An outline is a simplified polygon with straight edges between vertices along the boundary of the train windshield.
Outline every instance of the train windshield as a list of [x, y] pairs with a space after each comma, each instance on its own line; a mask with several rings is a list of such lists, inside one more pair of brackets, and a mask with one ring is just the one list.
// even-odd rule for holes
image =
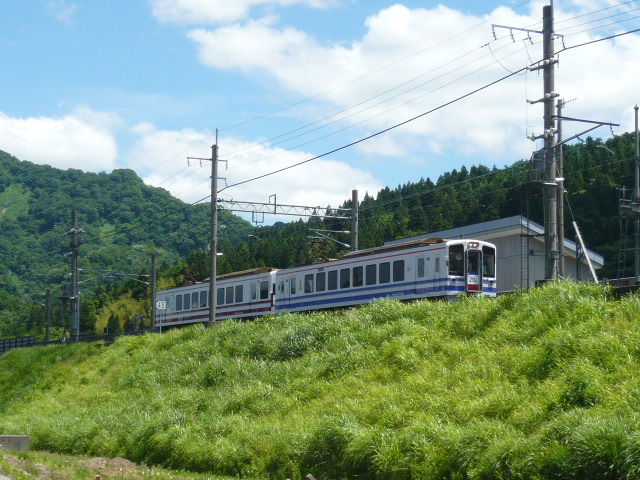
[[460, 244], [461, 245], [451, 245], [449, 248], [449, 275], [456, 276], [464, 276], [464, 246]]
[[483, 277], [495, 277], [495, 266], [496, 264], [495, 251], [494, 247], [484, 246], [482, 247], [483, 259]]

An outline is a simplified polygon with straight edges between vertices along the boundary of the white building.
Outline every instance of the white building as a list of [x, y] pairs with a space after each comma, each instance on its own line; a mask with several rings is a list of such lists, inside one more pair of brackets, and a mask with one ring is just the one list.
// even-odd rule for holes
[[[392, 241], [385, 243], [390, 244], [425, 238], [444, 238], [448, 239], [463, 238], [470, 238], [488, 241], [495, 244], [497, 249], [497, 267], [498, 293], [534, 286], [536, 281], [544, 279], [545, 268], [543, 226], [522, 216], [515, 216], [456, 228], [444, 230]], [[591, 280], [591, 274], [586, 260], [580, 251], [575, 242], [564, 239], [565, 277], [583, 280]], [[602, 256], [587, 249], [588, 254], [593, 266], [596, 270], [602, 267], [604, 260]]]

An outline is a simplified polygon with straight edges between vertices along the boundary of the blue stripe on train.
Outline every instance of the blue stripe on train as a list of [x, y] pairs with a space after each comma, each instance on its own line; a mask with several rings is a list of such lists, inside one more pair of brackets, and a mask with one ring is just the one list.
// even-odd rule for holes
[[[351, 287], [347, 290], [338, 289], [320, 293], [316, 293], [294, 298], [293, 301], [298, 301], [304, 299], [316, 298], [332, 296], [341, 293], [356, 292], [363, 292], [387, 289], [401, 287], [412, 287], [411, 294], [416, 286], [439, 282], [444, 283], [450, 280], [447, 276], [442, 278], [423, 280], [416, 282], [390, 283], [368, 287]], [[462, 291], [465, 289], [461, 286], [445, 285], [444, 286], [434, 287], [430, 289], [417, 288], [417, 291], [421, 293], [432, 291], [452, 290], [457, 291]], [[291, 302], [290, 298], [276, 299], [276, 306]], [[483, 292], [496, 293], [496, 288], [492, 287], [483, 286]], [[391, 292], [387, 292], [384, 296], [392, 295], [395, 291]], [[462, 279], [454, 279], [454, 281], [465, 281]], [[371, 298], [369, 295], [362, 298]], [[359, 298], [358, 296], [350, 298]]]
[[[276, 312], [280, 311], [305, 307], [324, 306], [334, 305], [338, 303], [352, 302], [356, 302], [386, 297], [398, 297], [414, 295], [423, 293], [444, 292], [450, 292], [455, 293], [464, 291], [464, 286], [455, 286], [447, 285], [437, 287], [403, 290], [395, 290], [391, 291], [360, 295], [345, 295], [335, 298], [312, 301], [307, 301], [292, 303], [287, 306], [283, 305], [276, 306]], [[496, 288], [483, 288], [484, 292], [491, 293], [496, 293]], [[309, 295], [300, 299], [313, 297], [316, 295]]]

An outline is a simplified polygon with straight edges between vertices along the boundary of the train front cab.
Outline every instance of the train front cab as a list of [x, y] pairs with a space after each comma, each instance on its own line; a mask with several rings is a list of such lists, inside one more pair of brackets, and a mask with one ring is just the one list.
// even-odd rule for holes
[[448, 290], [448, 295], [455, 295], [463, 292], [492, 296], [496, 296], [496, 251], [494, 245], [484, 241], [460, 240], [447, 242], [448, 256], [447, 260], [449, 281]]

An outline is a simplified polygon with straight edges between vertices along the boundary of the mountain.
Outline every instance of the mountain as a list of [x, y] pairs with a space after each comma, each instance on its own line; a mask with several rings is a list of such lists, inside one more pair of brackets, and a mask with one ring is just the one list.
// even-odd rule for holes
[[[33, 306], [44, 302], [43, 293], [50, 288], [56, 288], [66, 282], [65, 275], [71, 270], [68, 253], [70, 237], [64, 235], [71, 227], [71, 211], [77, 209], [78, 224], [83, 230], [79, 264], [83, 270], [81, 281], [88, 280], [81, 288], [90, 294], [106, 279], [101, 277], [104, 270], [134, 274], [149, 269], [149, 252], [157, 251], [162, 261], [172, 263], [194, 250], [206, 248], [209, 238], [209, 222], [210, 208], [208, 204], [189, 205], [171, 196], [166, 190], [148, 186], [131, 170], [115, 170], [111, 173], [87, 173], [75, 169], [63, 170], [19, 160], [0, 150], [0, 336], [3, 322], [27, 323]], [[253, 230], [249, 223], [227, 212], [221, 212], [221, 221], [227, 226], [220, 233], [221, 239], [235, 244]]]

